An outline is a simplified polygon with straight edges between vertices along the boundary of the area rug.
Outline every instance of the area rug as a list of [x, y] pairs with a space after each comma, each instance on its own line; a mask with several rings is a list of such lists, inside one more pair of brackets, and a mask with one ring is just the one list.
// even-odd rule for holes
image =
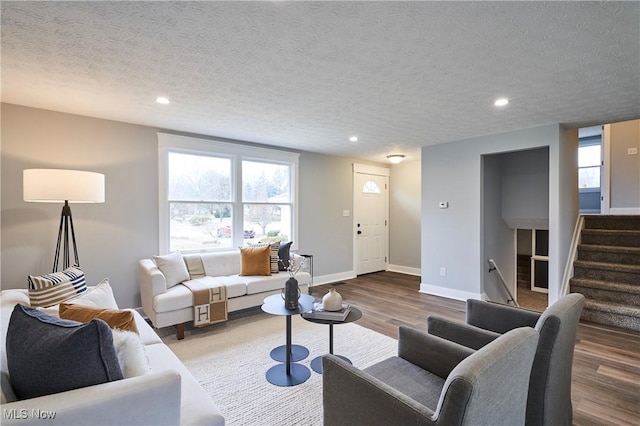
[[[275, 347], [285, 344], [285, 317], [257, 314], [201, 329], [194, 329], [180, 342], [173, 335], [163, 337], [164, 341], [197, 379], [223, 414], [229, 426], [249, 426], [322, 425], [322, 376], [311, 370], [311, 377], [305, 383], [292, 387], [278, 387], [266, 382], [265, 374], [268, 368], [278, 363], [270, 358], [270, 351]], [[397, 341], [353, 323], [334, 326], [334, 353], [346, 356], [359, 368], [363, 368], [397, 353]], [[329, 351], [329, 326], [307, 322], [299, 316], [292, 316], [292, 342], [309, 348], [310, 356], [298, 363], [308, 366], [313, 358]]]

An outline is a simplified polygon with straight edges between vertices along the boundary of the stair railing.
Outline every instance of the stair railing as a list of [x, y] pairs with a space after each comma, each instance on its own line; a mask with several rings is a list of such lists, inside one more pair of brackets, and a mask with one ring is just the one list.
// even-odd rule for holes
[[515, 306], [519, 307], [519, 305], [512, 294], [507, 285], [503, 275], [497, 265], [493, 259], [489, 259], [488, 262], [490, 266], [489, 273], [495, 271], [499, 277], [499, 281], [509, 297], [507, 303], [508, 305], [511, 301]]
[[560, 289], [559, 297], [569, 294], [570, 288], [569, 283], [574, 274], [574, 262], [577, 257], [577, 247], [580, 243], [582, 230], [584, 227], [585, 220], [583, 215], [579, 215], [576, 222], [567, 260]]

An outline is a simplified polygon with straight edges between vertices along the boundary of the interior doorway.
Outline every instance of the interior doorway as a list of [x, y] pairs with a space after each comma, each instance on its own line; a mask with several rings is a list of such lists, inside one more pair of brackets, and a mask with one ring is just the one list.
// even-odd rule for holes
[[[537, 237], [540, 249], [544, 238], [542, 233], [534, 231], [545, 230], [548, 239], [549, 219], [549, 172], [550, 156], [548, 146], [487, 155], [482, 156], [482, 255], [483, 265], [490, 258], [501, 272], [508, 290], [515, 296], [519, 304], [525, 306], [525, 300], [541, 298], [546, 308], [548, 293], [531, 289], [532, 282], [544, 287], [543, 280], [549, 283], [548, 262], [548, 242], [546, 252], [539, 251], [534, 262], [533, 239]], [[487, 299], [503, 303], [507, 301], [504, 294], [502, 281], [489, 269], [483, 272], [482, 289]], [[525, 268], [517, 262], [518, 230], [528, 230], [528, 238], [525, 244], [528, 249], [523, 254], [527, 262]], [[522, 277], [523, 269], [527, 277], [527, 287], [522, 289], [517, 286], [517, 276]]]

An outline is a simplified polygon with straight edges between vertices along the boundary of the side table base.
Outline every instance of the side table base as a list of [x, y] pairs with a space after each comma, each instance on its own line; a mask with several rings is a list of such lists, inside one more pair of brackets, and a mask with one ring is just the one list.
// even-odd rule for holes
[[286, 364], [279, 364], [272, 367], [266, 372], [266, 380], [273, 385], [285, 387], [298, 385], [308, 380], [310, 376], [310, 371], [306, 366], [292, 362], [290, 366], [291, 370], [291, 375], [286, 375]]
[[[309, 355], [309, 351], [306, 347], [299, 345], [291, 345], [291, 361], [296, 362], [305, 359]], [[286, 345], [282, 345], [273, 349], [270, 353], [270, 356], [273, 360], [281, 362], [286, 362]]]
[[[313, 371], [314, 371], [319, 374], [322, 374], [322, 356], [318, 356], [311, 361], [310, 365]], [[352, 364], [352, 363], [347, 357], [340, 355], [334, 355], [342, 359], [350, 364]]]

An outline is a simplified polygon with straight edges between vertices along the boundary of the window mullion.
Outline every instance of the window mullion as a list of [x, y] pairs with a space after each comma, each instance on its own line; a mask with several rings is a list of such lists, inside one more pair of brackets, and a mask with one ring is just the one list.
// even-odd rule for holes
[[235, 156], [233, 160], [233, 183], [232, 181], [234, 198], [233, 203], [233, 224], [232, 228], [233, 232], [233, 247], [243, 246], [244, 214], [243, 212], [244, 208], [242, 197], [242, 156]]

